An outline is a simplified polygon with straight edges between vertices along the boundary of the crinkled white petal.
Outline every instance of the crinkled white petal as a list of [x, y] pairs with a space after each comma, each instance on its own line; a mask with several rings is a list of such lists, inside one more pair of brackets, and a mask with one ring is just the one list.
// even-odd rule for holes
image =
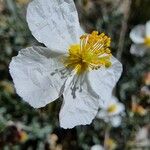
[[145, 26], [143, 25], [138, 25], [136, 26], [131, 30], [130, 35], [131, 40], [135, 43], [138, 44], [144, 43], [145, 33]]
[[111, 118], [110, 117], [110, 121], [113, 127], [117, 127], [120, 126], [122, 118], [120, 117], [122, 116], [115, 116]]
[[[64, 128], [72, 128], [78, 125], [83, 125], [90, 124], [96, 115], [98, 111], [99, 106], [98, 103], [98, 96], [94, 94], [87, 80], [87, 78], [85, 78], [85, 81], [83, 85], [82, 86], [82, 92], [78, 90], [75, 92], [76, 96], [77, 97], [73, 98], [72, 91], [69, 86], [67, 87], [66, 88], [64, 94], [63, 92], [64, 99], [62, 107], [60, 113], [59, 117], [60, 119], [60, 126]], [[71, 77], [69, 80], [68, 78], [66, 85], [68, 85], [71, 83], [72, 79]]]
[[149, 20], [146, 24], [146, 37], [150, 37], [150, 22]]
[[101, 68], [97, 70], [93, 70], [88, 72], [88, 76], [90, 81], [90, 84], [94, 91], [99, 95], [100, 99], [99, 104], [101, 107], [106, 106], [107, 106], [109, 102], [111, 99], [112, 95], [112, 91], [118, 80], [119, 79], [122, 72], [122, 65], [116, 58], [112, 57], [111, 62], [112, 62], [112, 66], [108, 68]]
[[149, 47], [147, 47], [143, 44], [132, 44], [130, 49], [130, 53], [136, 56], [140, 57], [144, 56], [144, 55], [146, 52], [148, 48]]
[[77, 11], [74, 3], [73, 0], [34, 0], [28, 5], [27, 14], [27, 20], [29, 27], [32, 32], [33, 36], [40, 42], [43, 43], [49, 48], [53, 50], [58, 51], [65, 52], [63, 51], [67, 50], [68, 46], [73, 43], [78, 43], [79, 41], [80, 28]]
[[13, 81], [15, 85], [16, 90], [19, 96], [21, 96], [23, 99], [25, 101], [35, 108], [43, 107], [47, 104], [57, 99], [61, 93], [60, 93], [61, 88], [64, 83], [64, 81], [59, 78], [61, 77], [57, 74], [53, 76], [51, 74], [54, 70], [61, 67], [61, 63], [59, 63], [59, 60], [56, 53], [56, 55], [51, 54], [49, 49], [40, 47], [32, 47], [21, 50], [18, 55], [19, 56], [13, 57], [9, 67], [10, 69], [10, 73], [13, 79]]
[[92, 150], [104, 150], [104, 146], [103, 148], [102, 146], [97, 144], [97, 145], [92, 146], [91, 149]]

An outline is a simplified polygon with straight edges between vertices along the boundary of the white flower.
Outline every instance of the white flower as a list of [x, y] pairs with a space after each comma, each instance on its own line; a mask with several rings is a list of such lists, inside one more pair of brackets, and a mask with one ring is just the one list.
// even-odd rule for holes
[[93, 145], [90, 150], [104, 150], [104, 147], [100, 145], [96, 144], [98, 145]]
[[101, 109], [97, 115], [97, 118], [104, 119], [105, 122], [113, 124], [111, 125], [115, 127], [116, 127], [120, 125], [121, 123], [121, 118], [120, 114], [122, 114], [123, 113], [125, 108], [123, 104], [119, 102], [118, 101], [115, 97], [112, 97], [108, 105], [104, 106], [102, 110]]
[[10, 64], [10, 72], [14, 82], [17, 93], [28, 103], [35, 108], [40, 108], [57, 99], [63, 94], [63, 104], [59, 114], [61, 128], [71, 128], [77, 125], [81, 125], [90, 124], [96, 115], [100, 106], [108, 102], [103, 99], [109, 100], [111, 96], [112, 90], [121, 75], [122, 69], [122, 64], [112, 56], [109, 49], [110, 39], [103, 33], [99, 35], [96, 31], [91, 34], [86, 34], [81, 36], [81, 29], [79, 23], [77, 11], [75, 6], [73, 0], [34, 0], [28, 5], [27, 16], [27, 21], [30, 29], [35, 38], [40, 42], [45, 44], [48, 48], [42, 47], [32, 47], [21, 50], [17, 56], [13, 58]]
[[131, 49], [130, 50], [131, 54], [133, 54], [137, 56], [142, 56], [144, 55], [146, 51], [150, 50], [150, 21], [149, 21], [144, 25], [138, 25], [133, 28], [130, 33], [130, 36], [131, 40], [135, 43], [131, 45]]

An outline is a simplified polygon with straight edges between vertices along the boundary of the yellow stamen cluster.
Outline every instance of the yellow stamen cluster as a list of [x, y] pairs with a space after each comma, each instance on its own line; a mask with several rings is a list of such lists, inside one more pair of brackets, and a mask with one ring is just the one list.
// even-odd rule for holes
[[146, 37], [144, 40], [144, 44], [149, 47], [150, 47], [150, 37]]
[[113, 104], [109, 106], [107, 110], [108, 113], [112, 113], [116, 112], [117, 108], [117, 105], [115, 104]]
[[98, 69], [103, 66], [105, 67], [109, 67], [111, 66], [111, 62], [110, 59], [112, 55], [110, 49], [109, 49], [111, 41], [111, 39], [103, 33], [100, 34], [96, 31], [94, 31], [90, 34], [86, 34], [81, 36], [80, 39], [80, 44], [71, 45], [69, 48], [69, 54], [63, 60], [64, 65], [68, 68], [70, 68], [76, 71], [77, 74], [80, 74], [86, 71], [92, 70], [94, 69]]

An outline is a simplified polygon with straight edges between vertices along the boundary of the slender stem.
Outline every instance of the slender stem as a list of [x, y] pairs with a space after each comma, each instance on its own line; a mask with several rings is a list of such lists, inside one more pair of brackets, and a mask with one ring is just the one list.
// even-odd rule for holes
[[17, 17], [17, 11], [15, 10], [17, 10], [15, 2], [12, 0], [7, 0], [5, 1], [9, 10], [13, 15], [16, 19]]
[[104, 149], [107, 150], [108, 150], [107, 141], [109, 140], [110, 136], [110, 126], [108, 124], [105, 131], [104, 142]]
[[130, 8], [132, 0], [125, 0], [126, 4], [124, 13], [124, 17], [123, 17], [121, 30], [120, 35], [118, 47], [117, 56], [117, 57], [120, 61], [122, 56], [124, 45], [125, 37], [128, 25], [127, 25], [130, 12]]

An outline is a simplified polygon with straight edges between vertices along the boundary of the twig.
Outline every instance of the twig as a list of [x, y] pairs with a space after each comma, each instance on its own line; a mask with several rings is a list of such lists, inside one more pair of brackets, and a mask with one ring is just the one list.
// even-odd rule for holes
[[116, 55], [119, 60], [121, 60], [122, 55], [124, 46], [125, 37], [128, 25], [127, 25], [130, 12], [131, 1], [133, 0], [125, 0], [126, 4], [125, 8], [124, 15], [123, 19], [122, 24], [120, 35], [118, 47], [117, 55]]

